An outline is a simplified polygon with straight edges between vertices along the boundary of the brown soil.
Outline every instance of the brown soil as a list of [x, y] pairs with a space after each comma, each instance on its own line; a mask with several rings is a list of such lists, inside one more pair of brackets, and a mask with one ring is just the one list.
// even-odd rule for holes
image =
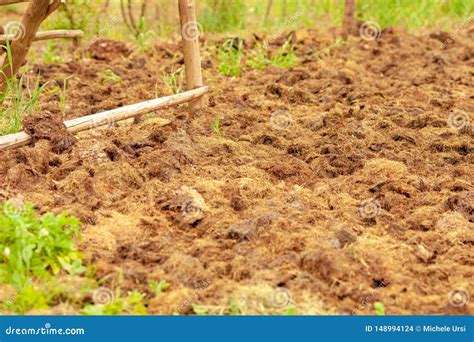
[[[215, 44], [208, 40], [203, 60], [207, 82], [212, 88], [207, 107], [190, 118], [186, 106], [160, 111], [137, 125], [130, 122], [78, 134], [76, 144], [55, 151], [42, 140], [31, 146], [0, 153], [0, 185], [9, 197], [21, 197], [36, 203], [41, 212], [67, 210], [84, 222], [81, 248], [97, 268], [96, 279], [108, 276], [105, 286], [113, 287], [122, 274], [122, 289], [147, 292], [150, 313], [191, 313], [191, 303], [209, 307], [210, 313], [228, 313], [229, 302], [237, 303], [242, 313], [281, 313], [291, 305], [301, 314], [374, 314], [373, 301], [383, 302], [388, 314], [474, 314], [473, 300], [464, 305], [453, 303], [452, 292], [462, 288], [474, 297], [474, 210], [472, 114], [474, 110], [474, 49], [472, 33], [461, 35], [444, 50], [437, 34], [416, 36], [401, 31], [385, 30], [378, 40], [370, 42], [351, 37], [348, 44], [333, 46], [334, 37], [314, 31], [298, 31], [295, 35], [300, 66], [290, 69], [245, 70], [239, 79], [219, 76], [214, 56]], [[122, 43], [99, 41], [92, 46], [91, 58], [60, 64], [36, 64], [32, 73], [41, 72], [43, 79], [61, 81], [69, 75], [67, 119], [171, 93], [161, 79], [162, 73], [182, 63], [179, 42], [166, 42], [157, 47], [154, 57], [138, 53]], [[158, 297], [152, 299], [149, 280], [167, 280], [172, 286]], [[43, 109], [60, 116], [58, 96], [49, 94], [41, 99]], [[101, 79], [101, 71], [108, 69], [121, 77], [122, 84]], [[221, 117], [222, 138], [215, 136], [210, 126], [217, 114]], [[246, 46], [253, 46], [255, 37], [246, 41]]]

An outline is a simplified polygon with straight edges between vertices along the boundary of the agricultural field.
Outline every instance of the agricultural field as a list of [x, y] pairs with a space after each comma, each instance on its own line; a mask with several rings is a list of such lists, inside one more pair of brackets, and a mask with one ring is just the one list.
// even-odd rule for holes
[[[410, 315], [415, 314], [468, 315], [474, 314], [474, 181], [474, 0], [357, 0], [352, 30], [345, 26], [343, 0], [196, 0], [198, 37], [204, 85], [210, 87], [200, 106], [182, 103], [121, 121], [115, 119], [72, 135], [62, 122], [157, 98], [183, 93], [188, 90], [177, 0], [97, 1], [71, 0], [62, 5], [42, 23], [40, 30], [82, 30], [80, 37], [34, 42], [16, 76], [8, 78], [0, 95], [0, 140], [23, 131], [30, 143], [0, 151], [0, 314], [116, 315], [120, 314], [237, 315]], [[0, 6], [1, 33], [27, 36], [20, 21], [28, 3]], [[15, 41], [5, 40], [0, 60], [5, 65], [13, 64]]]

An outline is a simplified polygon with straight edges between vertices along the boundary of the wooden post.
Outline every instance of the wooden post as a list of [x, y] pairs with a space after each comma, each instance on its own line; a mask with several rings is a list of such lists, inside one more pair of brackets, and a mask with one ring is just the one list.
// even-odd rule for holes
[[[203, 86], [200, 51], [199, 46], [199, 27], [196, 19], [195, 0], [178, 0], [183, 48], [187, 90], [198, 88]], [[201, 108], [203, 105], [203, 101], [202, 97], [190, 102], [190, 111]]]
[[32, 0], [29, 5], [26, 12], [23, 17], [21, 25], [19, 28], [21, 35], [11, 43], [12, 63], [14, 65], [10, 65], [8, 59], [5, 59], [0, 71], [0, 93], [3, 93], [7, 87], [7, 82], [10, 78], [14, 77], [23, 63], [30, 47], [36, 36], [39, 27], [46, 18], [60, 6], [62, 0], [53, 0], [52, 4], [49, 0]]
[[344, 13], [343, 24], [342, 35], [344, 39], [347, 39], [349, 35], [357, 35], [357, 24], [355, 16], [356, 8], [356, 0], [345, 0]]

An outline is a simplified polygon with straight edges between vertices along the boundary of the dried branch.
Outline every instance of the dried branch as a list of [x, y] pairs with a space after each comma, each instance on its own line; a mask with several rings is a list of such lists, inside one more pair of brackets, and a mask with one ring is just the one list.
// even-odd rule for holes
[[[38, 32], [33, 39], [34, 42], [39, 41], [54, 39], [62, 39], [60, 38], [74, 39], [82, 37], [85, 34], [80, 30], [51, 30], [47, 31]], [[6, 35], [0, 35], [0, 45], [6, 45], [7, 40], [11, 41], [16, 37], [14, 36], [7, 37]]]

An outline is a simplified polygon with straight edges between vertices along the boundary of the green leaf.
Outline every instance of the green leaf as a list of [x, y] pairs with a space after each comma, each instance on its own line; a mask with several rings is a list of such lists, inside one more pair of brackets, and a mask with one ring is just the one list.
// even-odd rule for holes
[[384, 304], [380, 302], [375, 302], [374, 304], [374, 308], [376, 312], [377, 315], [383, 316], [385, 315], [385, 311]]

